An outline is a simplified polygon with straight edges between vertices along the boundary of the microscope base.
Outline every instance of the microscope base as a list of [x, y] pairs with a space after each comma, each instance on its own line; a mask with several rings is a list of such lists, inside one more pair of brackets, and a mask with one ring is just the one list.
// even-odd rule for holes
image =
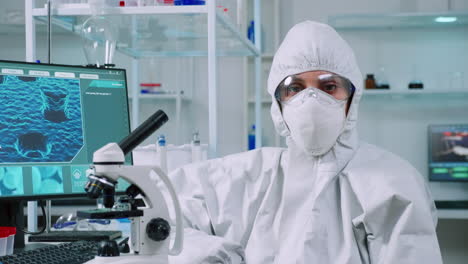
[[96, 257], [92, 260], [85, 263], [88, 264], [141, 264], [169, 264], [167, 254], [166, 256], [160, 255], [142, 255], [126, 254], [118, 257]]

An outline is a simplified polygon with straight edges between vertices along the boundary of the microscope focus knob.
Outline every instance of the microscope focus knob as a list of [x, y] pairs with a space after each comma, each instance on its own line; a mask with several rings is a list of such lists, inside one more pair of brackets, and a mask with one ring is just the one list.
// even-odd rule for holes
[[170, 233], [170, 229], [171, 229], [169, 224], [165, 219], [159, 218], [155, 218], [157, 219], [153, 219], [147, 224], [146, 228], [146, 232], [150, 239], [154, 240], [155, 241], [162, 241], [169, 237]]
[[115, 240], [107, 240], [105, 241], [101, 241], [98, 248], [98, 252], [97, 256], [104, 257], [113, 257], [118, 256], [120, 255], [118, 246]]

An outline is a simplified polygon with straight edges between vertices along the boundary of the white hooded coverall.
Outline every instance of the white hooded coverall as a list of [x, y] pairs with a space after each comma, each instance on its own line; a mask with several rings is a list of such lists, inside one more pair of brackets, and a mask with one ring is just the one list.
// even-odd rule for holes
[[[191, 165], [176, 170], [169, 175], [179, 195], [186, 226], [184, 248], [181, 255], [170, 258], [171, 263], [277, 263], [281, 264], [298, 263], [340, 264], [369, 263], [389, 264], [418, 263], [431, 264], [442, 263], [435, 228], [437, 220], [434, 204], [429, 194], [422, 176], [407, 162], [393, 154], [372, 145], [359, 141], [356, 128], [359, 101], [362, 94], [362, 77], [351, 48], [331, 27], [316, 22], [306, 21], [295, 26], [290, 30], [275, 55], [268, 82], [268, 90], [273, 98], [271, 114], [278, 132], [287, 138], [288, 148], [263, 148]], [[322, 156], [309, 156], [299, 149], [292, 139], [274, 95], [275, 90], [280, 82], [289, 75], [315, 70], [329, 71], [348, 78], [356, 88], [343, 130], [332, 149]]]

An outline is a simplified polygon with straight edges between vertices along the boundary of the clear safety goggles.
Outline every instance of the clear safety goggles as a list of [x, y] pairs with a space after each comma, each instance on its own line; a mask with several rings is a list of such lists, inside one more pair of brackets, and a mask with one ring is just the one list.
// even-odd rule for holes
[[309, 88], [315, 88], [329, 95], [337, 100], [347, 100], [353, 93], [355, 89], [352, 83], [346, 78], [336, 74], [328, 73], [319, 75], [313, 82], [313, 85], [306, 85], [305, 81], [295, 75], [291, 75], [287, 77], [280, 83], [275, 92], [275, 97], [280, 103], [284, 103], [288, 101], [296, 95], [302, 91]]

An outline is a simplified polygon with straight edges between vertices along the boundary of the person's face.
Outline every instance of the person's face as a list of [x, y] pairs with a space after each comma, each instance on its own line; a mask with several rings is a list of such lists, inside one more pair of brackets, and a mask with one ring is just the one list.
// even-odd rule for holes
[[342, 89], [338, 89], [336, 88], [344, 85], [340, 80], [335, 78], [331, 79], [325, 79], [321, 78], [326, 75], [335, 74], [327, 71], [309, 71], [295, 75], [288, 81], [290, 89], [288, 89], [288, 94], [284, 96], [286, 100], [293, 96], [298, 92], [308, 87], [313, 87], [318, 88], [323, 91], [329, 94], [338, 99], [347, 98], [347, 105], [345, 109], [345, 113], [348, 113], [352, 98], [353, 94], [349, 94], [349, 91]]

